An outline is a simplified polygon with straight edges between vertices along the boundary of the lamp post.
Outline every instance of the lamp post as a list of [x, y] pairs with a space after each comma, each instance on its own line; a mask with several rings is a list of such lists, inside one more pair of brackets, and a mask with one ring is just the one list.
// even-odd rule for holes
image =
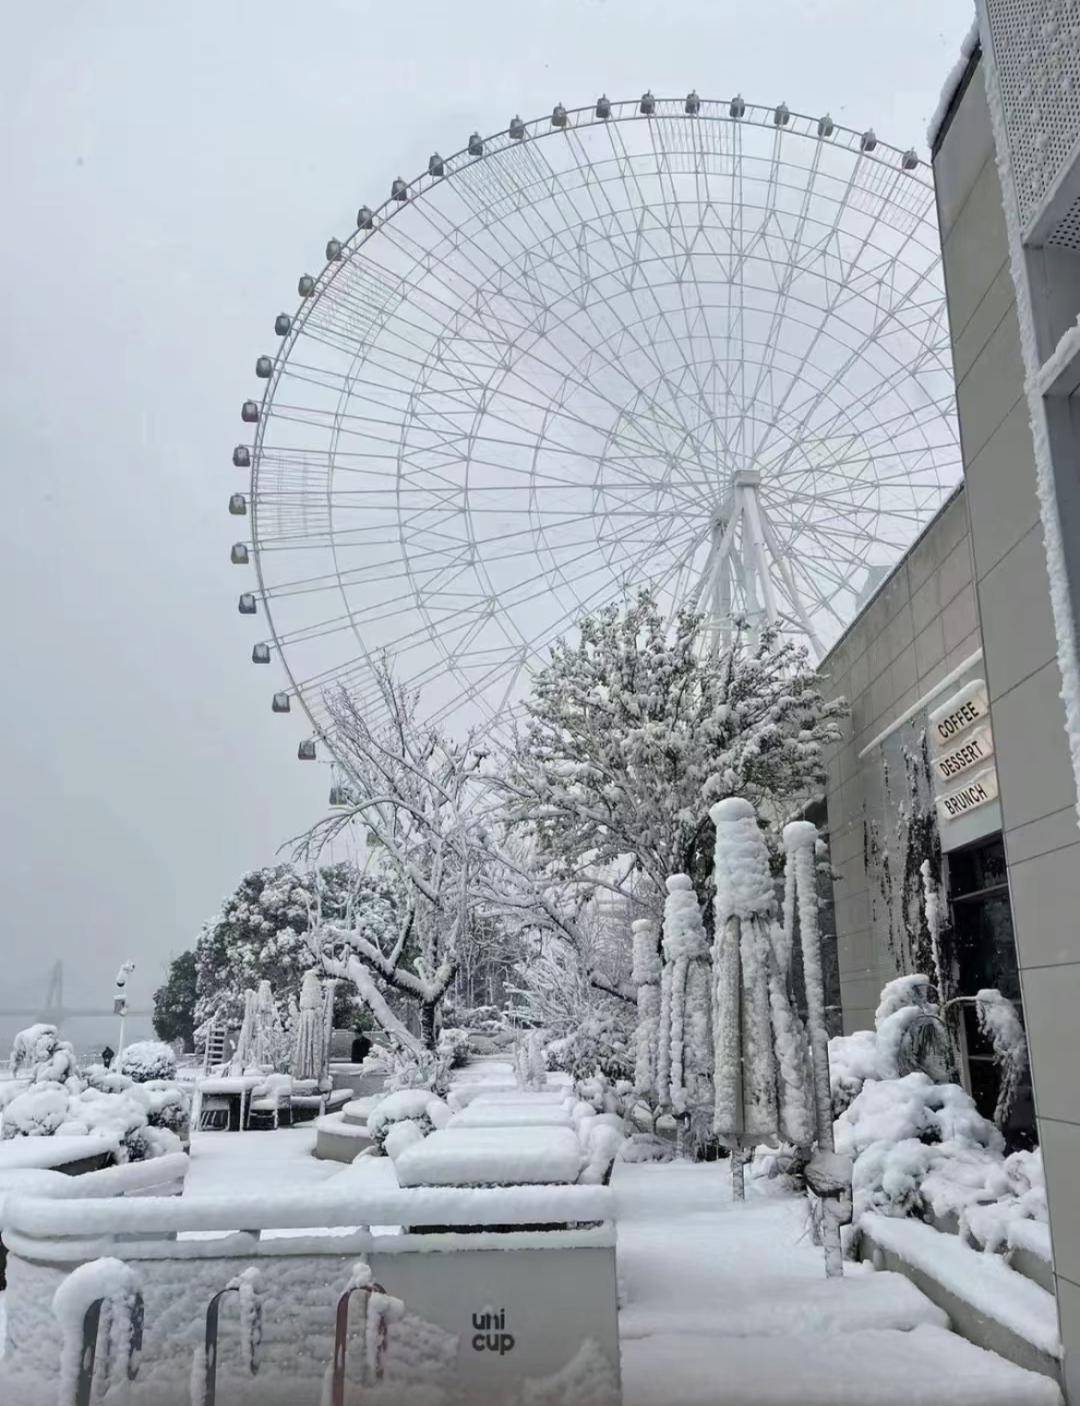
[[125, 1029], [127, 1010], [127, 1002], [126, 989], [128, 975], [135, 969], [135, 963], [129, 960], [122, 964], [116, 976], [113, 1007], [115, 1015], [119, 1016], [120, 1026], [116, 1058], [119, 1058], [123, 1051], [125, 1042]]

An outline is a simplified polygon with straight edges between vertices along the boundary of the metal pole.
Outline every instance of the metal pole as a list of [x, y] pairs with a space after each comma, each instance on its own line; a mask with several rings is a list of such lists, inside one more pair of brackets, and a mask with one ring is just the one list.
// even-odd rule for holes
[[363, 1322], [364, 1347], [359, 1376], [360, 1386], [369, 1385], [382, 1379], [383, 1361], [387, 1340], [387, 1330], [385, 1314], [380, 1319], [374, 1365], [367, 1360], [367, 1333], [368, 1319], [371, 1312], [371, 1295], [375, 1293], [386, 1294], [383, 1286], [375, 1282], [363, 1285], [353, 1285], [340, 1296], [336, 1311], [331, 1406], [345, 1406], [345, 1375], [350, 1302], [352, 1295], [358, 1292], [365, 1294]]

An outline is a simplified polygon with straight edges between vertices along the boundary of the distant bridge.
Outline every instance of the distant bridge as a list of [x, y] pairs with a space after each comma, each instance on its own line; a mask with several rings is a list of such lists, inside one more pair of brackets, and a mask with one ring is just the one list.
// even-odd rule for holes
[[[44, 1003], [36, 1008], [0, 1008], [0, 1017], [28, 1018], [32, 1021], [60, 1025], [66, 1020], [74, 1018], [97, 1018], [112, 1017], [115, 1013], [111, 1007], [66, 1007], [63, 998], [63, 962], [57, 959], [49, 970]], [[151, 1016], [153, 1011], [128, 1008], [128, 1016]]]

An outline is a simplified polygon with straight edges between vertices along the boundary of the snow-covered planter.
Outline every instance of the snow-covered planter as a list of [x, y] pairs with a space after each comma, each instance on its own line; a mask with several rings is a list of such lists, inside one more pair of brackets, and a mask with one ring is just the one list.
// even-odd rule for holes
[[444, 1101], [427, 1089], [401, 1089], [386, 1096], [373, 1105], [368, 1113], [367, 1126], [373, 1145], [380, 1154], [389, 1155], [386, 1145], [388, 1135], [398, 1123], [411, 1122], [422, 1136], [427, 1136], [438, 1126], [445, 1126], [452, 1112]]
[[162, 1041], [148, 1040], [133, 1043], [125, 1047], [117, 1061], [116, 1067], [118, 1072], [136, 1083], [173, 1079], [176, 1073], [176, 1057], [172, 1047]]

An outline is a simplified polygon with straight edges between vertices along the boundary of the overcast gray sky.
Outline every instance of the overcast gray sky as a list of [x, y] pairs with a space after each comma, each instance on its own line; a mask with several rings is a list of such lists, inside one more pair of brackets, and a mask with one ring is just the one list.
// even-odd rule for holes
[[272, 861], [279, 844], [315, 818], [326, 798], [326, 771], [294, 760], [301, 721], [270, 715], [271, 672], [247, 662], [259, 625], [236, 614], [236, 594], [250, 578], [226, 560], [238, 523], [225, 512], [228, 493], [245, 486], [229, 461], [257, 353], [274, 349], [273, 315], [294, 306], [297, 274], [320, 267], [326, 237], [349, 233], [358, 203], [379, 204], [395, 175], [414, 176], [434, 149], [455, 150], [469, 134], [607, 94], [734, 94], [875, 128], [886, 141], [923, 148], [925, 127], [972, 16], [971, 0], [530, 0], [323, 0], [317, 5], [268, 0], [57, 0], [7, 8], [0, 65], [0, 167], [4, 294], [0, 387], [5, 493], [0, 570], [7, 627], [3, 695], [6, 762], [0, 795], [6, 864], [0, 1002], [40, 997], [50, 960], [64, 957], [69, 998], [107, 1000], [119, 961], [135, 958], [134, 1000], [145, 1005], [169, 955], [183, 949], [245, 868]]

